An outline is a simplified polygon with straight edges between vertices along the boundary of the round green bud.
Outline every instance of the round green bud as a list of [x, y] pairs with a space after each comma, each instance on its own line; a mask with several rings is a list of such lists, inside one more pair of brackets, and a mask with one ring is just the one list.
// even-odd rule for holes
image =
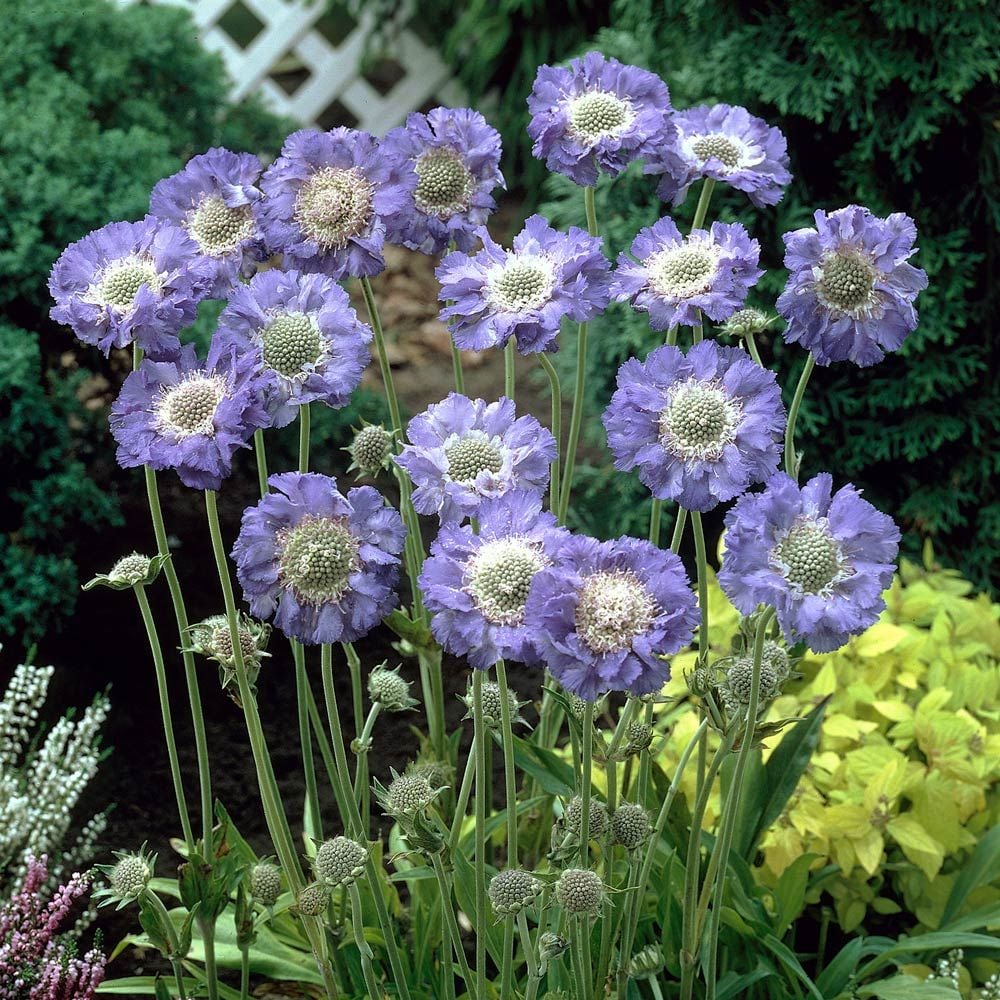
[[[589, 835], [591, 839], [601, 839], [608, 827], [608, 813], [605, 805], [601, 802], [592, 797], [589, 803]], [[570, 800], [565, 809], [563, 818], [567, 829], [577, 835], [581, 834], [583, 813], [582, 799], [578, 796]]]
[[388, 787], [387, 802], [389, 810], [393, 813], [415, 813], [427, 807], [433, 800], [435, 796], [435, 791], [425, 776], [410, 773], [396, 776]]
[[498, 915], [516, 914], [532, 903], [541, 891], [541, 882], [530, 873], [520, 869], [507, 869], [494, 876], [489, 885], [488, 893], [492, 906]]
[[416, 703], [410, 695], [410, 683], [401, 676], [397, 668], [391, 670], [381, 666], [373, 669], [368, 678], [368, 687], [369, 695], [372, 701], [381, 703], [384, 710], [391, 711], [403, 711], [412, 707]]
[[108, 874], [109, 883], [112, 890], [115, 894], [123, 899], [133, 899], [137, 897], [147, 888], [154, 874], [152, 867], [146, 857], [141, 854], [128, 854], [121, 857]]
[[303, 915], [317, 917], [322, 915], [326, 912], [330, 898], [330, 891], [326, 886], [320, 883], [310, 883], [299, 892], [296, 903], [298, 911]]
[[112, 579], [122, 581], [132, 586], [144, 581], [149, 573], [151, 562], [149, 557], [134, 552], [116, 561], [109, 574]]
[[255, 865], [250, 872], [250, 889], [252, 897], [266, 906], [274, 906], [278, 899], [281, 891], [281, 871], [276, 865], [266, 862], [262, 862]]
[[348, 450], [354, 465], [360, 474], [366, 476], [375, 476], [388, 462], [393, 450], [393, 437], [382, 425], [366, 425], [357, 432], [351, 445]]
[[595, 872], [585, 869], [568, 869], [563, 871], [555, 885], [555, 897], [560, 906], [570, 915], [595, 915], [601, 910], [605, 897], [605, 889], [599, 877]]
[[634, 850], [641, 846], [649, 837], [651, 830], [651, 825], [649, 815], [645, 809], [638, 804], [623, 803], [613, 812], [610, 823], [613, 842], [619, 844], [629, 850]]
[[324, 842], [319, 848], [314, 861], [314, 869], [318, 880], [329, 886], [349, 885], [363, 874], [368, 856], [368, 848], [341, 835]]
[[[729, 690], [740, 705], [748, 705], [750, 701], [753, 670], [753, 658], [748, 656], [743, 656], [736, 659], [727, 671], [727, 680]], [[762, 660], [760, 671], [760, 699], [766, 699], [772, 696], [777, 686], [777, 674], [773, 664]]]

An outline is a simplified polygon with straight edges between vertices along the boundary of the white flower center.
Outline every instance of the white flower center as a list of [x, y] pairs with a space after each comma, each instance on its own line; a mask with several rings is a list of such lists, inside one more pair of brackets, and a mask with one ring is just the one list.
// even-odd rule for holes
[[99, 304], [108, 306], [117, 313], [125, 313], [133, 307], [136, 296], [143, 285], [147, 285], [153, 291], [158, 293], [162, 286], [162, 279], [150, 259], [133, 256], [112, 262], [105, 268], [94, 288], [94, 297]]
[[826, 518], [816, 519], [800, 518], [777, 543], [770, 553], [770, 564], [783, 575], [793, 590], [801, 594], [815, 595], [829, 593], [832, 586], [852, 574], [840, 545], [831, 535]]
[[465, 571], [468, 582], [466, 589], [486, 619], [495, 624], [514, 625], [523, 622], [525, 605], [532, 580], [548, 563], [540, 544], [520, 537], [509, 537], [486, 542], [466, 564]]
[[729, 137], [720, 133], [714, 133], [696, 137], [691, 143], [691, 148], [695, 155], [703, 162], [711, 158], [719, 160], [730, 173], [739, 166], [742, 152], [741, 147]]
[[113, 578], [121, 578], [134, 585], [145, 578], [149, 572], [151, 560], [147, 557], [137, 553], [133, 553], [118, 560], [111, 569], [109, 576]]
[[648, 631], [658, 612], [657, 601], [632, 570], [598, 571], [584, 580], [579, 596], [575, 616], [575, 630], [585, 645], [595, 653], [602, 654], [630, 648], [633, 640]]
[[730, 398], [718, 382], [705, 382], [693, 377], [671, 387], [668, 393], [668, 402], [661, 414], [659, 422], [660, 440], [665, 450], [685, 461], [718, 460], [727, 445], [733, 442], [742, 414], [742, 407], [738, 400]]
[[229, 207], [220, 195], [207, 195], [200, 203], [188, 219], [187, 230], [205, 254], [212, 256], [221, 256], [234, 251], [254, 234], [254, 222], [249, 205]]
[[360, 540], [352, 534], [344, 518], [318, 517], [309, 515], [295, 526], [278, 532], [279, 553], [278, 558], [280, 577], [285, 584], [291, 587], [299, 601], [311, 604], [334, 603], [347, 591], [350, 577], [360, 566]]
[[357, 168], [324, 167], [318, 170], [307, 179], [297, 194], [294, 213], [296, 222], [303, 233], [325, 250], [343, 249], [351, 238], [361, 235], [372, 219], [374, 187]]
[[264, 365], [288, 379], [303, 378], [308, 374], [307, 369], [319, 360], [323, 346], [319, 329], [313, 317], [305, 313], [293, 311], [277, 315], [259, 332]]
[[214, 417], [219, 404], [226, 395], [226, 383], [222, 376], [205, 374], [196, 372], [189, 375], [176, 385], [164, 388], [155, 406], [155, 421], [161, 430], [179, 440], [194, 435], [215, 436]]
[[618, 134], [626, 129], [635, 120], [635, 113], [629, 103], [613, 94], [601, 91], [592, 91], [574, 98], [568, 105], [569, 132], [584, 145], [591, 146], [603, 138]]
[[414, 195], [415, 206], [425, 214], [445, 218], [464, 211], [468, 208], [475, 186], [475, 182], [471, 172], [453, 148], [437, 148], [426, 151], [417, 158], [414, 165], [418, 180]]
[[872, 304], [876, 270], [861, 252], [845, 248], [826, 255], [814, 272], [817, 279], [816, 292], [821, 301], [829, 307], [850, 314], [862, 313]]
[[503, 461], [500, 439], [496, 437], [491, 438], [482, 431], [472, 430], [461, 436], [455, 435], [446, 441], [444, 447], [448, 465], [447, 473], [452, 480], [464, 485], [472, 485], [481, 471], [497, 473], [502, 469]]
[[660, 250], [650, 255], [645, 262], [649, 286], [659, 296], [670, 299], [684, 299], [710, 291], [718, 270], [720, 251], [715, 244], [686, 239], [682, 244]]
[[544, 257], [531, 255], [520, 256], [512, 255], [500, 271], [494, 274], [490, 283], [490, 300], [504, 312], [524, 312], [538, 309], [550, 300], [555, 284], [555, 276], [553, 264]]

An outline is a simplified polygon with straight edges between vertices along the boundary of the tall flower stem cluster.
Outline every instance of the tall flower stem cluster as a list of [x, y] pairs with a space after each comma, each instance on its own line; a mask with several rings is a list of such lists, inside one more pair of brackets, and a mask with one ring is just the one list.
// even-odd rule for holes
[[[143, 468], [157, 554], [126, 556], [93, 582], [134, 591], [149, 638], [185, 855], [178, 886], [182, 909], [170, 913], [154, 891], [155, 857], [123, 854], [100, 895], [138, 907], [143, 928], [178, 973], [192, 972], [210, 997], [224, 995], [231, 949], [214, 950], [217, 921], [234, 920], [242, 996], [267, 923], [286, 952], [297, 939], [325, 996], [577, 997], [664, 995], [668, 977], [681, 1000], [718, 1000], [726, 939], [724, 925], [754, 755], [788, 723], [764, 721], [801, 647], [834, 650], [877, 620], [896, 557], [899, 530], [853, 488], [822, 472], [800, 485], [794, 429], [814, 366], [877, 363], [917, 325], [913, 302], [927, 280], [910, 262], [917, 233], [904, 215], [879, 218], [857, 204], [814, 215], [815, 226], [784, 234], [788, 283], [776, 304], [787, 342], [808, 352], [789, 410], [755, 340], [776, 318], [746, 304], [762, 276], [759, 244], [742, 224], [708, 220], [713, 196], [746, 197], [760, 210], [778, 203], [791, 177], [784, 136], [742, 108], [719, 104], [676, 111], [659, 77], [592, 52], [562, 67], [541, 66], [528, 101], [534, 155], [581, 187], [587, 225], [561, 231], [537, 214], [503, 247], [488, 230], [500, 186], [500, 137], [475, 110], [434, 108], [379, 139], [359, 130], [295, 131], [266, 170], [250, 155], [210, 149], [155, 187], [145, 220], [110, 224], [67, 249], [52, 270], [53, 315], [102, 351], [133, 347], [133, 367], [109, 416], [122, 468]], [[616, 470], [635, 473], [652, 498], [648, 537], [595, 538], [573, 530], [577, 454], [587, 421], [588, 330], [613, 301], [644, 315], [659, 347], [623, 361], [601, 417]], [[372, 279], [384, 269], [386, 243], [436, 257], [441, 319], [451, 333], [454, 391], [411, 417], [402, 411]], [[197, 655], [210, 659], [243, 718], [273, 856], [258, 858], [213, 798]], [[220, 613], [190, 624], [179, 577], [169, 546], [156, 477], [168, 472], [203, 496]], [[311, 471], [314, 408], [346, 406], [375, 355], [392, 426], [362, 425], [347, 450], [352, 461], [337, 478]], [[197, 752], [201, 830], [194, 826], [168, 701], [176, 676], [145, 591], [163, 575], [172, 598]], [[599, 236], [595, 193], [633, 163], [654, 178], [664, 215], [619, 248]], [[258, 684], [294, 683], [305, 808], [291, 818], [265, 734]], [[738, 642], [721, 656], [708, 601], [712, 567], [704, 515], [725, 507], [719, 584], [741, 616]], [[244, 510], [236, 540], [225, 539], [217, 503], [240, 450], [253, 448], [259, 500]], [[385, 780], [378, 762], [391, 737], [387, 720], [418, 707], [427, 723], [417, 758]], [[549, 424], [517, 409], [517, 355], [536, 355], [551, 389]], [[502, 353], [503, 381], [491, 399], [466, 396], [462, 351]], [[467, 670], [468, 751], [447, 722], [443, 668]], [[205, 357], [185, 341], [199, 302], [226, 300]], [[296, 469], [269, 470], [267, 435], [299, 419]], [[674, 658], [698, 637], [687, 697], [664, 708]], [[551, 355], [573, 339], [576, 351], [569, 428], [562, 428], [563, 385]], [[671, 725], [691, 734], [672, 774], [658, 775], [661, 735]], [[369, 634], [387, 628], [404, 663], [371, 665]], [[266, 651], [272, 627], [290, 642], [284, 663]], [[683, 792], [691, 825], [679, 836], [670, 819]], [[695, 553], [690, 574], [678, 554], [689, 524]], [[366, 307], [360, 319], [343, 285], [357, 280]], [[669, 548], [660, 539], [666, 504], [675, 505]], [[389, 474], [398, 485], [398, 509], [378, 488]], [[700, 181], [689, 227], [679, 208]], [[338, 700], [338, 672], [350, 678], [350, 705]], [[190, 960], [196, 928], [205, 962]], [[338, 814], [323, 810], [326, 781]]]

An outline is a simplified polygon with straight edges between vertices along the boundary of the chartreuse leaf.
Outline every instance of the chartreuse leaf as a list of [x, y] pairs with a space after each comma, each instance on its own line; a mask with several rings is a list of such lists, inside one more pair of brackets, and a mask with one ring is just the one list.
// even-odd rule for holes
[[[97, 995], [118, 995], [127, 997], [163, 995], [157, 993], [157, 977], [149, 976], [127, 977], [106, 981], [97, 988]], [[220, 983], [218, 987], [220, 997], [224, 1000], [240, 1000], [240, 992]], [[196, 996], [201, 981], [193, 979], [183, 979], [185, 991], [189, 997]], [[160, 980], [160, 984], [165, 984], [168, 991], [166, 995], [172, 997], [178, 996], [176, 982], [171, 978], [166, 980]]]
[[877, 998], [877, 1000], [960, 1000], [960, 994], [955, 986], [950, 980], [938, 978], [931, 980], [921, 980], [911, 976], [901, 975], [861, 988], [858, 993], [860, 998]]
[[996, 826], [981, 839], [977, 847], [960, 872], [953, 886], [941, 918], [941, 927], [945, 926], [955, 918], [964, 905], [971, 891], [980, 886], [988, 884], [1000, 878], [1000, 826]]
[[859, 970], [858, 977], [862, 981], [895, 958], [929, 952], [944, 952], [954, 949], [977, 949], [993, 953], [1000, 952], [1000, 938], [990, 935], [974, 933], [959, 933], [944, 931], [939, 931], [920, 935], [910, 938], [903, 938], [889, 946]]

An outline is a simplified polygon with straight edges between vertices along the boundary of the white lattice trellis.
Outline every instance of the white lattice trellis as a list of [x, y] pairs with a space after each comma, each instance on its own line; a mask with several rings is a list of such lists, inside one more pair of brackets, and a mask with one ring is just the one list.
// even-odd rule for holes
[[[360, 68], [363, 46], [373, 27], [370, 12], [349, 21], [346, 35], [332, 39], [323, 29], [329, 5], [323, 0], [148, 0], [153, 3], [179, 6], [191, 10], [205, 48], [221, 53], [233, 83], [231, 96], [236, 101], [258, 91], [272, 109], [310, 127], [325, 128], [348, 124], [380, 135], [403, 121], [407, 113], [433, 102], [451, 105], [463, 104], [463, 93], [436, 52], [405, 26], [388, 32], [391, 75], [383, 81], [366, 79]], [[407, 15], [404, 10], [397, 18], [402, 25]], [[125, 6], [136, 0], [118, 0]]]

